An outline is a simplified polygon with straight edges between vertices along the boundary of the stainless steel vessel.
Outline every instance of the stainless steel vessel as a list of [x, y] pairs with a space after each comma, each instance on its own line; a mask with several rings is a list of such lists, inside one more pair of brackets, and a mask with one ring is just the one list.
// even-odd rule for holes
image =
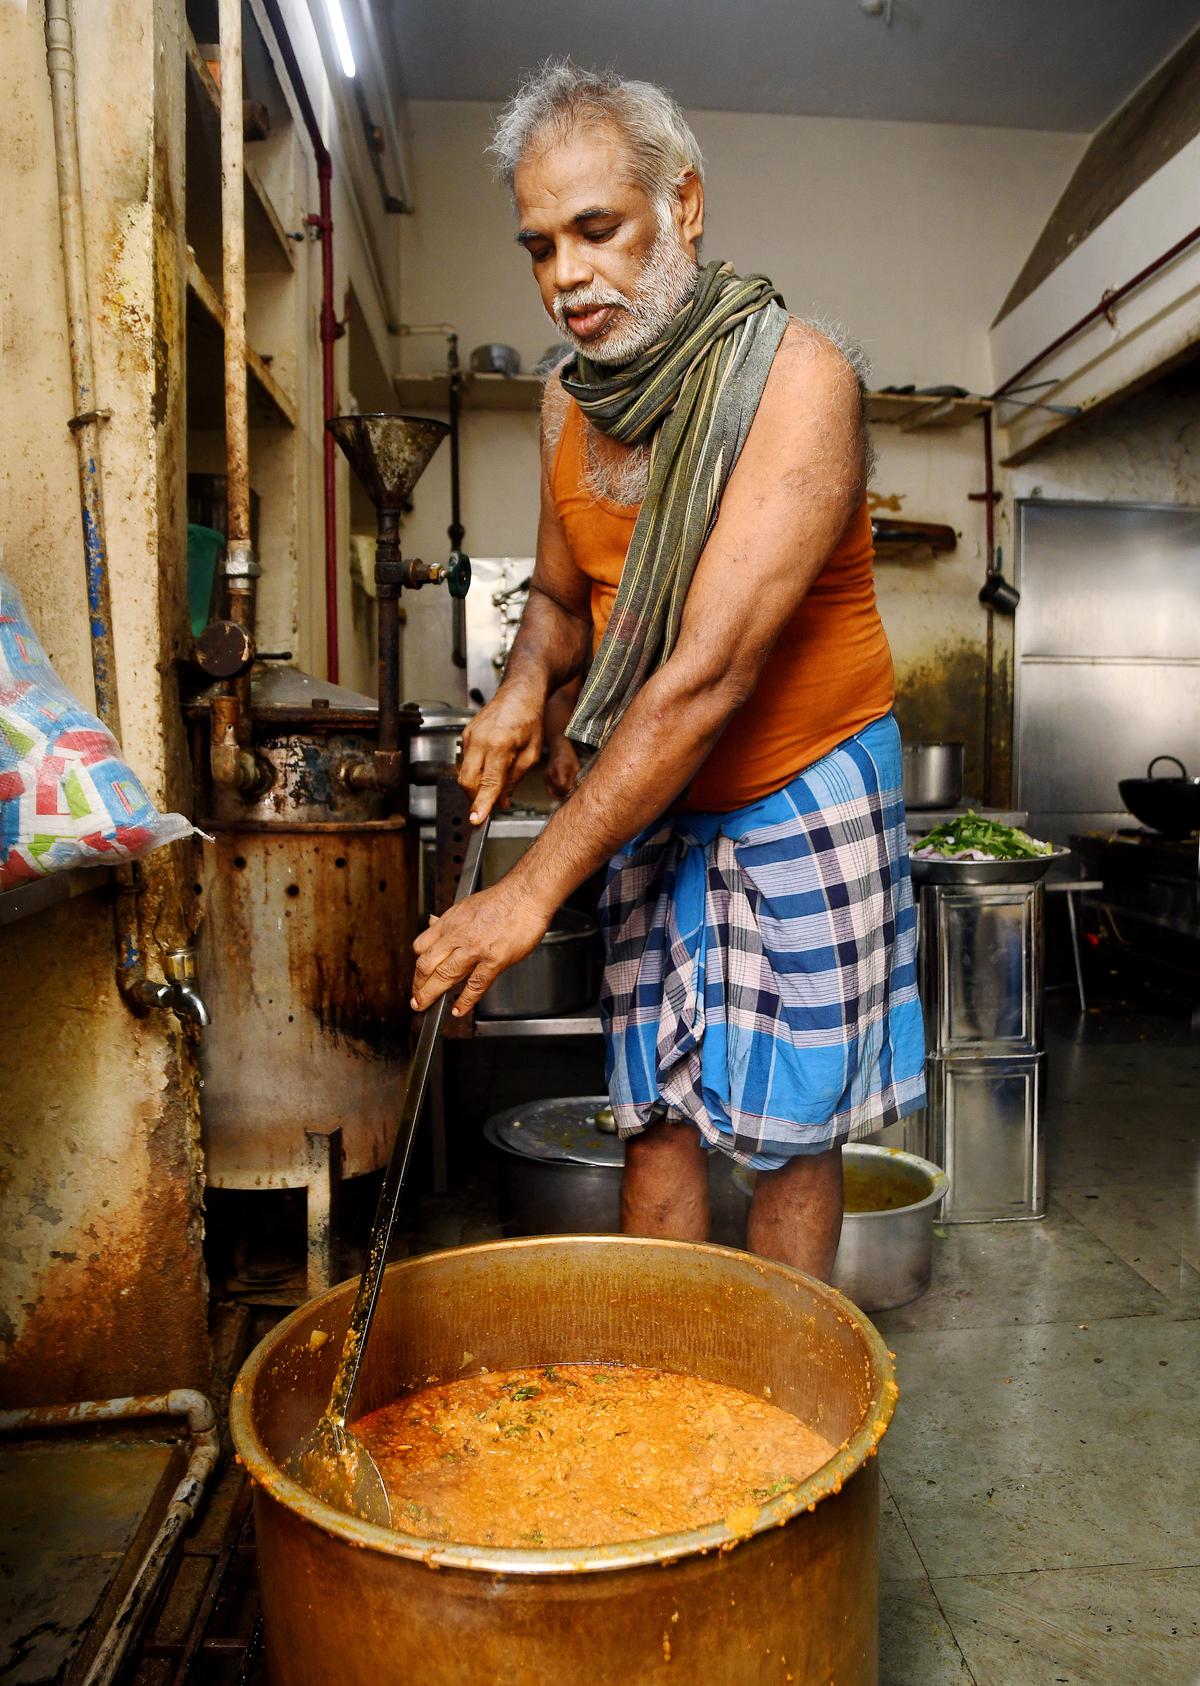
[[903, 793], [906, 809], [931, 809], [952, 808], [962, 799], [965, 746], [960, 740], [936, 743], [906, 743], [902, 745]]
[[[617, 1135], [606, 1094], [540, 1100], [515, 1107], [488, 1118], [483, 1135], [497, 1153], [501, 1218], [507, 1235], [614, 1234], [620, 1230], [620, 1191], [625, 1147]], [[707, 1155], [712, 1240], [738, 1247], [744, 1244], [749, 1193], [733, 1161], [718, 1152]]]
[[857, 1142], [843, 1148], [843, 1166], [848, 1190], [865, 1177], [910, 1202], [902, 1206], [845, 1212], [832, 1284], [864, 1310], [875, 1311], [905, 1305], [928, 1289], [932, 1267], [933, 1227], [950, 1182], [945, 1172], [929, 1161], [907, 1152]]
[[949, 1174], [951, 1186], [942, 1211], [946, 1222], [1042, 1217], [1045, 1211], [1045, 1155], [1041, 1103], [1044, 1075], [1044, 887], [1042, 882], [956, 883], [923, 882], [918, 897], [918, 968], [926, 1032], [927, 1152]]
[[869, 1686], [877, 1681], [878, 1477], [873, 1455], [893, 1413], [897, 1393], [890, 1357], [876, 1330], [844, 1297], [794, 1270], [731, 1250], [633, 1238], [572, 1237], [489, 1244], [410, 1259], [388, 1268], [359, 1389], [364, 1413], [433, 1378], [575, 1359], [641, 1364], [701, 1375], [768, 1397], [827, 1434], [839, 1452], [797, 1489], [750, 1514], [682, 1533], [595, 1549], [503, 1549], [452, 1544], [362, 1523], [323, 1504], [283, 1473], [289, 1453], [325, 1404], [355, 1285], [349, 1282], [306, 1305], [273, 1330], [246, 1363], [234, 1389], [230, 1416], [236, 1450], [255, 1483], [255, 1525], [269, 1676], [275, 1686], [370, 1686], [494, 1686], [495, 1682], [750, 1686], [791, 1680], [798, 1686]]
[[601, 967], [598, 926], [592, 918], [568, 907], [557, 911], [550, 928], [533, 951], [499, 976], [480, 1000], [475, 1012], [479, 1018], [520, 1019], [570, 1013], [594, 1004], [598, 995]]

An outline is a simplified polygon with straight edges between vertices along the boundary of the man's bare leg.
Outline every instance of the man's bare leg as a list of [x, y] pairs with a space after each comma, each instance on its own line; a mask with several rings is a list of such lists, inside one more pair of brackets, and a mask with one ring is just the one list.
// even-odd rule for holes
[[698, 1130], [691, 1124], [664, 1119], [650, 1125], [645, 1132], [626, 1141], [621, 1196], [622, 1234], [703, 1242], [708, 1239], [710, 1223], [707, 1156]]
[[843, 1208], [842, 1158], [840, 1145], [822, 1154], [797, 1156], [779, 1170], [758, 1172], [747, 1227], [747, 1247], [754, 1253], [786, 1263], [828, 1282], [836, 1256], [841, 1229]]

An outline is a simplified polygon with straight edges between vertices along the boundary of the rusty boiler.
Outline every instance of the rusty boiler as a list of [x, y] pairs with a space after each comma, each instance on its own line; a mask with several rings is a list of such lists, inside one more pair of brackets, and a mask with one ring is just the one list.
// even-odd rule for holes
[[214, 839], [205, 845], [200, 901], [200, 965], [212, 1020], [201, 1041], [202, 1121], [209, 1183], [220, 1189], [306, 1189], [308, 1198], [308, 1292], [328, 1286], [334, 1269], [331, 1219], [339, 1178], [374, 1170], [386, 1160], [410, 1051], [411, 943], [416, 930], [417, 834], [407, 815], [408, 739], [421, 717], [399, 704], [399, 601], [401, 588], [445, 579], [453, 591], [465, 590], [470, 566], [458, 556], [449, 570], [401, 560], [398, 533], [401, 504], [447, 431], [444, 424], [412, 418], [350, 416], [329, 424], [378, 507], [379, 700], [255, 659], [251, 616], [239, 615], [231, 581], [231, 619], [211, 624], [198, 644], [197, 661], [218, 685], [193, 707], [198, 823]]

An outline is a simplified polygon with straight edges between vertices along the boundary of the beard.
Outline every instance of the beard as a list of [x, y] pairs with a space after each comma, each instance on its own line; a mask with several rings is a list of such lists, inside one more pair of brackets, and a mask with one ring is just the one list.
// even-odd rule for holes
[[[695, 289], [700, 267], [681, 244], [672, 222], [662, 219], [654, 243], [642, 263], [629, 296], [614, 288], [598, 286], [578, 288], [555, 297], [552, 315], [565, 340], [592, 363], [608, 366], [623, 365], [642, 353], [659, 339]], [[576, 337], [567, 322], [567, 311], [614, 306], [618, 312], [603, 333], [593, 340]]]

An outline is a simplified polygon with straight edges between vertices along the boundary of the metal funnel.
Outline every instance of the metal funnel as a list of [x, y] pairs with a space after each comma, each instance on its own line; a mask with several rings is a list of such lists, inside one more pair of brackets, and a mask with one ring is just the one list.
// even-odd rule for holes
[[378, 511], [400, 511], [450, 427], [446, 422], [392, 414], [352, 414], [332, 418], [325, 423], [349, 461], [355, 473]]

